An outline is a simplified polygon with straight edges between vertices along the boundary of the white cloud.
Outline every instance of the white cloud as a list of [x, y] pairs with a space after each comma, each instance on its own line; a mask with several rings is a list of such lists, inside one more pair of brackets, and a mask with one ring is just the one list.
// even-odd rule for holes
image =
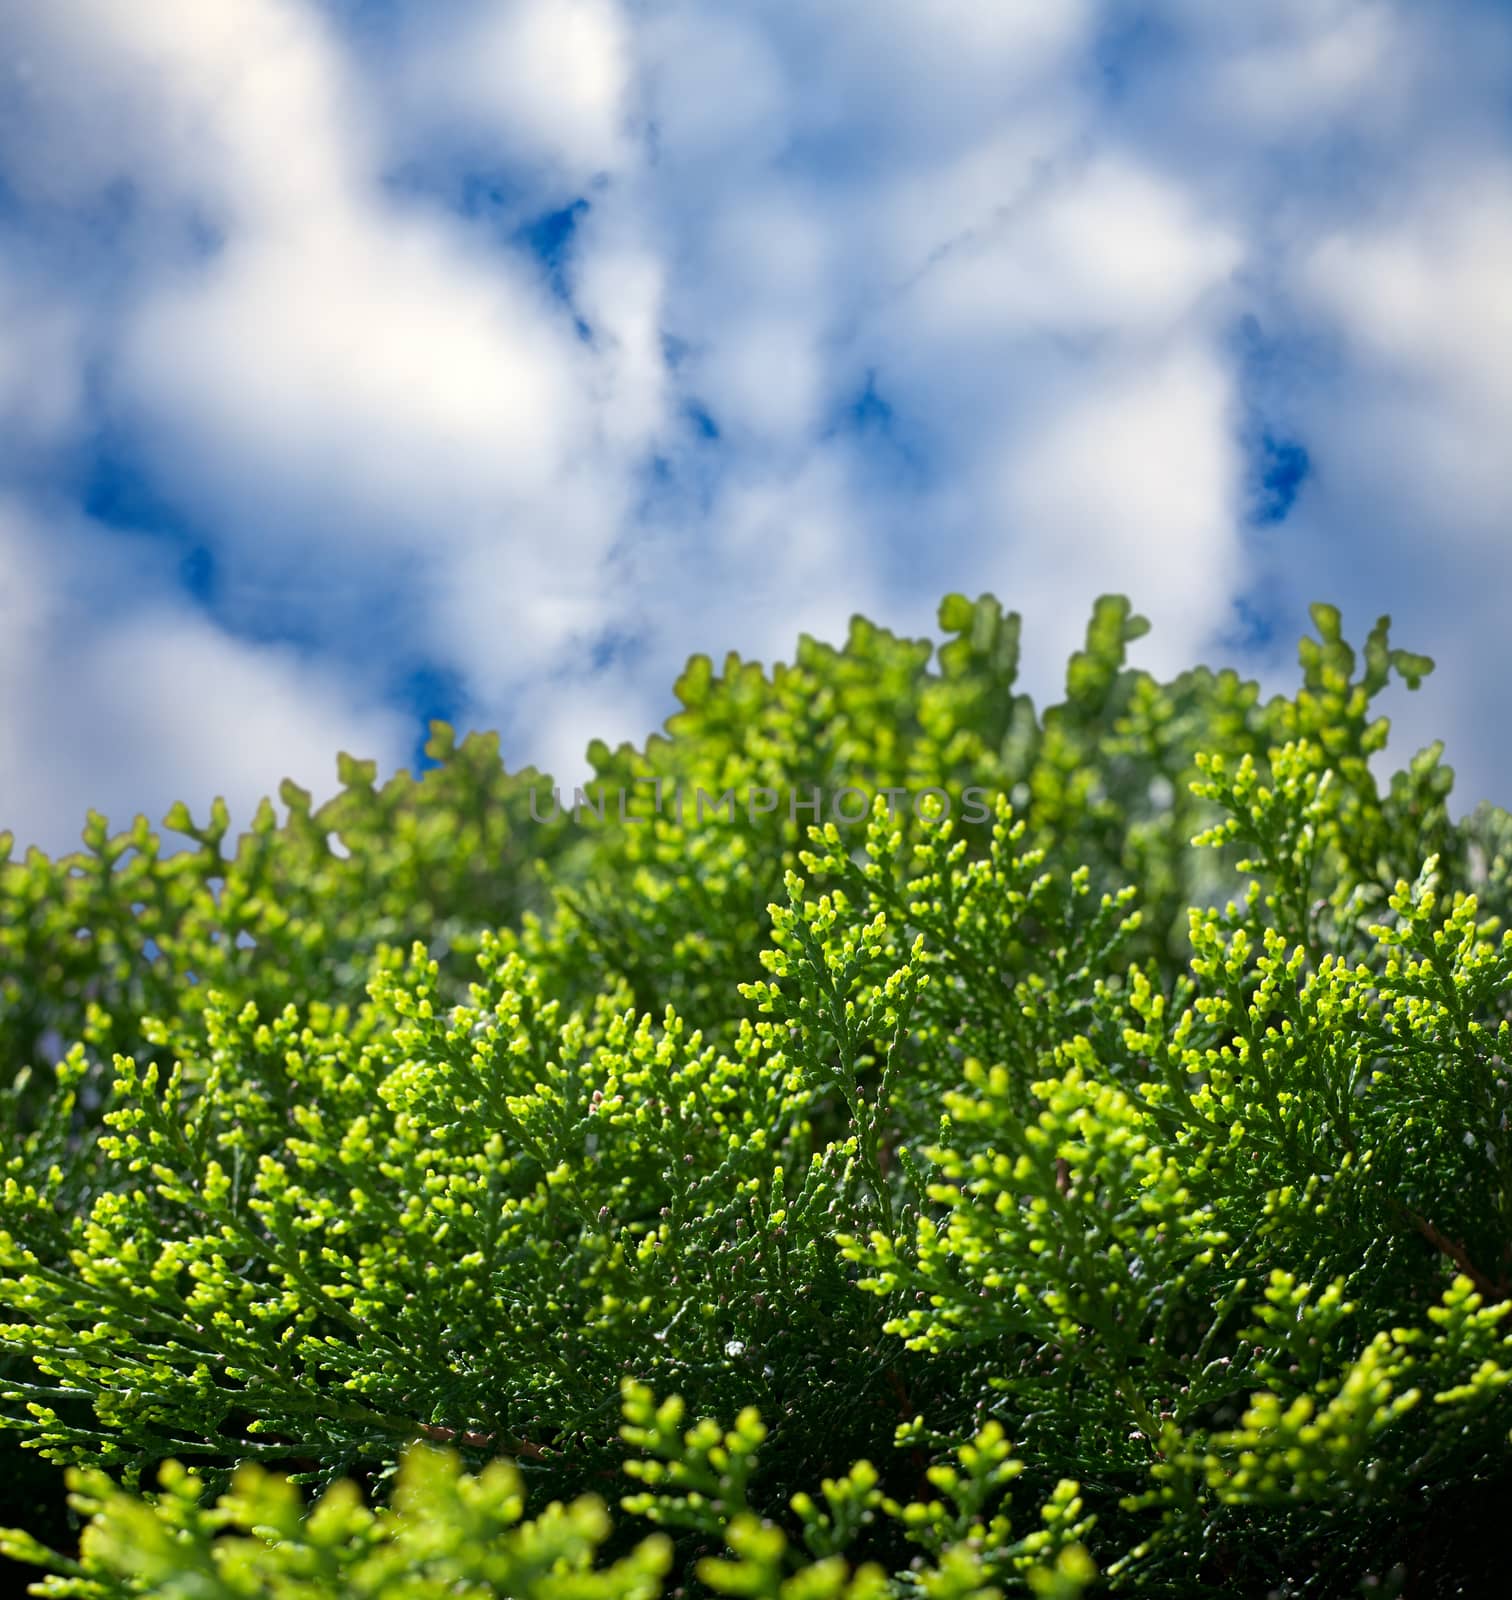
[[[1298, 303], [1340, 340], [1351, 381], [1345, 395], [1304, 397], [1301, 410], [1320, 471], [1316, 502], [1302, 527], [1310, 536], [1315, 580], [1396, 616], [1401, 642], [1436, 657], [1440, 667], [1418, 696], [1399, 697], [1399, 741], [1405, 752], [1443, 736], [1460, 775], [1460, 805], [1505, 790], [1508, 772], [1500, 732], [1512, 652], [1502, 621], [1509, 601], [1507, 528], [1512, 521], [1512, 475], [1504, 442], [1512, 436], [1512, 317], [1503, 285], [1512, 280], [1512, 167], [1498, 159], [1432, 172], [1382, 213], [1328, 233], [1296, 262]], [[1368, 529], [1369, 559], [1336, 529]]]
[[503, 708], [519, 698], [521, 687], [563, 669], [580, 670], [604, 626], [615, 614], [614, 575], [605, 563], [625, 509], [598, 476], [588, 473], [562, 482], [550, 506], [524, 506], [499, 526], [479, 525], [433, 568], [429, 646], [439, 655], [459, 657], [466, 665], [475, 697], [491, 708]]
[[[156, 823], [177, 799], [202, 818], [215, 795], [224, 796], [243, 825], [259, 799], [291, 776], [322, 798], [336, 790], [335, 752], [378, 758], [390, 770], [405, 759], [414, 734], [403, 719], [286, 647], [259, 646], [228, 637], [154, 581], [151, 558], [78, 526], [65, 552], [57, 547], [58, 521], [42, 527], [14, 504], [0, 503], [0, 554], [8, 579], [0, 608], [0, 818], [21, 842], [60, 851], [76, 845], [86, 809], [100, 810], [120, 829], [142, 810]], [[131, 582], [137, 603], [128, 615], [113, 615], [101, 605], [121, 582]]]
[[1108, 153], [1030, 197], [948, 253], [918, 281], [912, 296], [926, 336], [961, 334], [980, 338], [1050, 329], [1065, 335], [1157, 332], [1189, 312], [1202, 294], [1224, 280], [1242, 260], [1242, 244], [1226, 231], [1202, 220], [1178, 186], [1121, 155]]
[[[508, 708], [524, 749], [568, 786], [586, 776], [582, 755], [591, 737], [640, 743], [677, 708], [670, 689], [692, 651], [707, 653], [721, 668], [729, 651], [770, 666], [778, 660], [792, 662], [800, 632], [842, 645], [854, 612], [877, 617], [886, 611], [886, 594], [877, 577], [875, 518], [868, 518], [855, 454], [843, 445], [831, 445], [812, 452], [780, 480], [756, 469], [723, 484], [707, 521], [718, 537], [708, 539], [703, 523], [663, 530], [638, 541], [615, 572], [630, 591], [621, 609], [633, 647], [633, 673], [617, 662], [595, 671], [590, 648], [578, 642], [556, 656], [565, 670]], [[544, 614], [552, 615], [558, 596], [548, 596]]]
[[646, 111], [653, 124], [653, 147], [659, 160], [684, 179], [689, 169], [709, 173], [714, 184], [725, 184], [767, 163], [781, 153], [791, 129], [790, 90], [782, 64], [768, 31], [732, 11], [683, 4], [654, 12], [638, 39], [639, 55], [646, 77]]
[[1379, 120], [1400, 114], [1426, 39], [1411, 16], [1389, 0], [1275, 0], [1264, 6], [1205, 6], [1177, 0], [1165, 6], [1218, 53], [1209, 71], [1191, 85], [1196, 98], [1211, 113], [1267, 135], [1313, 133], [1325, 119]]
[[596, 350], [588, 381], [592, 396], [592, 419], [600, 440], [610, 451], [629, 455], [647, 448], [664, 427], [671, 398], [671, 386], [661, 342], [667, 295], [665, 263], [622, 200], [609, 199], [594, 205], [578, 225], [571, 273], [574, 304], [592, 330]]
[[[232, 0], [185, 15], [171, 3], [119, 8], [80, 0], [38, 27], [35, 43], [69, 126], [56, 129], [78, 166], [100, 183], [121, 172], [206, 207], [225, 232], [215, 257], [157, 275], [120, 327], [112, 395], [122, 412], [163, 440], [161, 470], [221, 514], [236, 507], [226, 488], [241, 484], [263, 537], [272, 521], [336, 512], [353, 528], [416, 535], [520, 497], [542, 497], [566, 466], [570, 443], [588, 428], [595, 375], [564, 308], [552, 301], [539, 272], [526, 258], [486, 249], [454, 222], [393, 203], [381, 190], [375, 109], [329, 29], [309, 6], [281, 0]], [[535, 64], [550, 67], [605, 29], [605, 52], [620, 49], [613, 7], [576, 3], [549, 15], [539, 5], [510, 11]], [[17, 154], [23, 172], [49, 164], [36, 150]], [[642, 333], [637, 383], [645, 413], [648, 399]]]
[[78, 423], [82, 404], [83, 318], [77, 308], [25, 275], [9, 269], [0, 261], [0, 436], [0, 461], [22, 449], [45, 447], [63, 440]]
[[[1512, 227], [1500, 93], [1512, 34], [1493, 8], [1457, 4], [1434, 16], [1392, 0], [1279, 0], [1263, 5], [1157, 0], [1103, 89], [1115, 9], [1081, 0], [712, 4], [712, 0], [399, 1], [382, 26], [341, 30], [353, 8], [296, 0], [0, 2], [19, 75], [0, 101], [0, 171], [37, 249], [0, 269], [0, 471], [111, 424], [168, 501], [195, 514], [225, 596], [270, 595], [319, 641], [300, 661], [221, 632], [144, 570], [127, 573], [101, 639], [47, 686], [11, 646], [4, 678], [94, 739], [131, 727], [162, 765], [120, 768], [198, 782], [239, 755], [218, 742], [213, 696], [244, 708], [262, 746], [287, 716], [299, 760], [344, 726], [398, 743], [364, 708], [381, 686], [336, 673], [375, 604], [400, 617], [397, 646], [460, 674], [474, 716], [511, 727], [510, 763], [575, 761], [591, 733], [640, 738], [690, 649], [789, 658], [799, 629], [841, 639], [851, 612], [920, 627], [944, 588], [991, 589], [1026, 613], [1029, 675], [1055, 688], [1095, 593], [1124, 588], [1158, 626], [1139, 658], [1176, 669], [1203, 653], [1252, 578], [1295, 607], [1316, 596], [1399, 613], [1404, 643], [1453, 652], [1453, 596], [1468, 586], [1489, 620], [1506, 597], [1505, 529], [1512, 491], [1497, 445], [1512, 424], [1507, 299]], [[29, 650], [102, 599], [77, 554], [106, 548], [44, 508], [27, 535]], [[1287, 524], [1249, 531], [1243, 432], [1300, 438], [1317, 469]], [[193, 748], [113, 698], [129, 652], [163, 697], [192, 688]], [[582, 198], [556, 282], [513, 238], [522, 225]], [[1283, 356], [1262, 382], [1227, 335], [1251, 311]], [[491, 198], [468, 217], [447, 209], [463, 173], [486, 179]], [[99, 761], [46, 783], [51, 797], [106, 781]], [[844, 412], [868, 384], [881, 402], [850, 432]], [[720, 437], [702, 440], [683, 412], [696, 400]]]
[[1446, 397], [1485, 411], [1484, 422], [1499, 429], [1501, 438], [1512, 436], [1512, 309], [1506, 286], [1512, 277], [1512, 165], [1502, 160], [1483, 168], [1443, 172], [1407, 211], [1324, 237], [1300, 264], [1301, 289], [1334, 321], [1385, 379], [1425, 379], [1443, 387]]
[[78, 668], [90, 683], [91, 699], [114, 730], [117, 747], [134, 752], [138, 792], [156, 790], [159, 803], [169, 803], [181, 789], [199, 798], [217, 792], [237, 799], [241, 816], [247, 816], [253, 795], [273, 792], [287, 769], [317, 791], [334, 790], [333, 752], [340, 747], [365, 757], [377, 754], [388, 767], [404, 756], [411, 732], [398, 714], [359, 707], [330, 675], [310, 671], [292, 648], [256, 647], [227, 637], [202, 619], [176, 609], [144, 613], [107, 632], [85, 655]]
[[[11, 829], [23, 843], [33, 842], [32, 829], [39, 819], [30, 800], [31, 773], [40, 763], [39, 756], [28, 749], [28, 723], [25, 719], [26, 694], [38, 662], [43, 659], [50, 599], [38, 553], [23, 536], [23, 522], [17, 509], [0, 498], [0, 561], [6, 576], [0, 587], [0, 684], [6, 692], [0, 698], [0, 782], [5, 792], [0, 811], [0, 831]], [[21, 785], [27, 784], [27, 797], [23, 801]]]
[[793, 95], [794, 115], [803, 134], [817, 145], [839, 145], [863, 168], [875, 152], [890, 162], [936, 162], [978, 142], [1010, 116], [1049, 95], [1065, 93], [1065, 75], [1088, 40], [1097, 12], [1090, 0], [1060, 0], [1052, 6], [1037, 0], [937, 0], [925, 7], [908, 0], [846, 0], [820, 7], [798, 0], [779, 0], [764, 7], [770, 36], [778, 41], [787, 70], [800, 93]]
[[31, 9], [8, 25], [26, 64], [27, 121], [11, 124], [5, 152], [23, 190], [59, 200], [84, 201], [114, 176], [149, 178], [154, 188], [216, 204], [225, 220], [256, 223], [340, 201], [360, 170], [372, 135], [367, 108], [343, 69], [340, 46], [302, 0], [226, 0], [187, 9], [175, 0], [145, 0], [124, 9], [108, 0], [67, 0], [67, 4]]
[[520, 162], [546, 163], [561, 183], [582, 184], [598, 174], [620, 169], [635, 158], [627, 124], [632, 116], [632, 37], [622, 6], [615, 0], [469, 0], [430, 13], [420, 28], [410, 31], [393, 66], [396, 91], [409, 112], [436, 130], [448, 130]]
[[[766, 637], [747, 646], [774, 656], [786, 649], [811, 619], [836, 616], [832, 595], [854, 597], [857, 604], [845, 606], [846, 614], [876, 597], [868, 556], [872, 537], [857, 507], [852, 461], [844, 451], [831, 449], [814, 452], [785, 482], [763, 475], [732, 483], [716, 508], [717, 547], [725, 563], [741, 580], [729, 595], [728, 607], [758, 618]], [[750, 638], [751, 627], [728, 615], [720, 621], [735, 634]]]
[[1232, 380], [1212, 351], [1196, 341], [1183, 341], [1155, 357], [1094, 369], [1082, 391], [1009, 446], [998, 472], [993, 507], [1004, 537], [982, 547], [993, 587], [1035, 622], [1036, 649], [1048, 652], [1052, 678], [1081, 641], [1092, 600], [1102, 592], [1124, 592], [1156, 626], [1141, 648], [1141, 661], [1153, 670], [1180, 671], [1203, 647], [1244, 569], [1237, 531], [1237, 494], [1242, 463], [1234, 436]]
[[238, 479], [259, 486], [252, 508], [266, 521], [265, 492], [286, 517], [335, 503], [352, 518], [353, 538], [384, 531], [413, 541], [419, 528], [444, 529], [508, 496], [539, 496], [555, 481], [585, 420], [584, 361], [561, 316], [514, 262], [488, 261], [427, 218], [355, 214], [313, 218], [307, 227], [239, 238], [189, 282], [172, 284], [141, 307], [123, 340], [116, 380], [125, 403], [158, 431], [167, 473], [212, 500]]
[[768, 441], [795, 440], [808, 433], [819, 419], [825, 392], [825, 372], [811, 319], [800, 314], [765, 313], [746, 317], [696, 362], [699, 387], [726, 431], [735, 428]]

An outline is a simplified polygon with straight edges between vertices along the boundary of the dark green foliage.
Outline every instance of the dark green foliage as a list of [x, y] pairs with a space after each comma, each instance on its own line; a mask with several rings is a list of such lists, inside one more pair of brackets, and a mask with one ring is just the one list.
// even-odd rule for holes
[[[0, 938], [0, 1040], [18, 1066], [0, 1211], [0, 1417], [28, 1449], [72, 1469], [94, 1528], [69, 1593], [401, 1593], [882, 1595], [1447, 1593], [1475, 1578], [1431, 1551], [1463, 1496], [1492, 1508], [1507, 1486], [1512, 1230], [1508, 1073], [1512, 823], [1489, 807], [1456, 826], [1436, 748], [1380, 789], [1369, 767], [1387, 732], [1371, 705], [1394, 671], [1411, 686], [1430, 668], [1373, 629], [1360, 660], [1320, 605], [1298, 693], [1262, 704], [1254, 685], [1200, 668], [1162, 686], [1124, 661], [1145, 626], [1119, 598], [1100, 601], [1060, 703], [1040, 714], [1014, 689], [1019, 619], [955, 595], [941, 607], [941, 650], [855, 622], [844, 651], [803, 640], [793, 667], [692, 661], [665, 737], [591, 754], [609, 821], [531, 820], [531, 774], [507, 777], [488, 742], [437, 740], [438, 769], [376, 789], [371, 770], [344, 760], [342, 795], [316, 813], [295, 793], [284, 825], [267, 808], [229, 861], [220, 814], [191, 851], [164, 857], [144, 824], [114, 842], [92, 821], [84, 857], [0, 865], [10, 927]], [[167, 1459], [190, 1459], [225, 1505], [210, 1511], [172, 1471], [155, 1510], [98, 1475], [151, 1484]], [[816, 826], [789, 802], [851, 786], [876, 797], [865, 822]], [[327, 1491], [309, 1522], [253, 1461]], [[423, 1441], [514, 1468], [466, 1479]], [[401, 1457], [408, 1486], [389, 1510], [362, 1511], [351, 1477], [382, 1502]], [[563, 1554], [574, 1575], [520, 1568], [534, 1539]], [[735, 797], [733, 818], [696, 815], [696, 791]], [[273, 1554], [213, 1530], [278, 1528]], [[988, 794], [987, 822], [959, 816], [968, 789]]]

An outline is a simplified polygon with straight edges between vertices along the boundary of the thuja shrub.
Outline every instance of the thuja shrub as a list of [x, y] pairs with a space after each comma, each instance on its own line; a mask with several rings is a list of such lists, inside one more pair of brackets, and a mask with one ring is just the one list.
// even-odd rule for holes
[[[540, 899], [483, 926], [484, 894], [430, 946], [355, 936], [354, 896], [330, 895], [338, 938], [302, 937], [309, 964], [279, 977], [261, 939], [210, 941], [202, 983], [164, 984], [159, 1012], [137, 1011], [131, 960], [97, 971], [77, 1041], [28, 1103], [0, 1197], [3, 1418], [26, 1448], [71, 1471], [88, 1530], [63, 1592], [360, 1593], [364, 1560], [416, 1592], [637, 1593], [861, 1594], [1462, 1592], [1478, 1560], [1462, 1531], [1506, 1499], [1512, 1284], [1507, 1095], [1507, 816], [1487, 808], [1456, 826], [1435, 747], [1380, 789], [1369, 767], [1387, 732], [1370, 705], [1394, 671], [1414, 685], [1430, 665], [1371, 633], [1361, 665], [1330, 608], [1316, 607], [1299, 693], [1261, 705], [1253, 685], [1199, 670], [1163, 687], [1123, 663], [1142, 626], [1121, 600], [1100, 602], [1062, 703], [1039, 716], [1013, 689], [1018, 619], [952, 598], [940, 655], [857, 622], [844, 652], [804, 643], [793, 669], [690, 666], [667, 738], [592, 755], [604, 784], [660, 778], [710, 790], [983, 787], [996, 796], [985, 826], [876, 801], [863, 828], [776, 814], [615, 827], [513, 820], [510, 836]], [[428, 776], [405, 792], [432, 883], [474, 881], [425, 823]], [[372, 830], [372, 857], [311, 853], [331, 883], [362, 882], [387, 844]], [[255, 1464], [325, 1493], [310, 1515]], [[619, 1499], [611, 1532], [602, 1501], [627, 1473], [646, 1487]], [[536, 1590], [518, 1563], [552, 1549]], [[67, 1017], [70, 988], [33, 1012]]]

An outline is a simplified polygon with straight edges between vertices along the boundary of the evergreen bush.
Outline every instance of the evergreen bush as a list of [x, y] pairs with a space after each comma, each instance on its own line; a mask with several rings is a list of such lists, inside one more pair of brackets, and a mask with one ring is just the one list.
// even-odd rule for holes
[[[1394, 674], [1414, 688], [1432, 663], [1390, 646], [1384, 618], [1356, 656], [1332, 607], [1315, 606], [1298, 692], [1262, 703], [1254, 683], [1199, 668], [1163, 685], [1125, 663], [1145, 625], [1119, 597], [1099, 601], [1061, 702], [1040, 713], [1015, 688], [1019, 618], [952, 595], [939, 651], [856, 620], [843, 650], [802, 640], [792, 667], [692, 660], [664, 737], [589, 754], [608, 815], [551, 807], [543, 775], [504, 773], [494, 743], [434, 730], [432, 771], [376, 787], [372, 767], [342, 758], [342, 793], [319, 810], [291, 787], [227, 856], [227, 817], [167, 819], [194, 847], [167, 852], [143, 820], [115, 839], [92, 817], [81, 856], [0, 861], [0, 1038], [12, 1063], [0, 1227], [0, 1419], [23, 1450], [69, 1472], [83, 1541], [30, 1500], [12, 1449], [9, 1554], [54, 1565], [51, 1593], [910, 1596], [1479, 1594], [1494, 1566], [1468, 1533], [1509, 1503], [1512, 1267], [1507, 814], [1487, 806], [1454, 823], [1438, 746], [1379, 786], [1370, 766], [1387, 734], [1373, 703]], [[853, 826], [801, 806], [849, 786], [871, 801]], [[959, 811], [970, 789], [989, 797], [980, 823]], [[734, 800], [700, 818], [696, 791]]]

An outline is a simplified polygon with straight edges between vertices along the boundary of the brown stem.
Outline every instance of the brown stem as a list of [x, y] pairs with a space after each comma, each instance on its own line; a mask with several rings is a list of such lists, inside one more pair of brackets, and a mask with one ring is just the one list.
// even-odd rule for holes
[[[459, 1442], [473, 1448], [486, 1448], [494, 1444], [498, 1437], [496, 1433], [484, 1433], [473, 1431], [460, 1432], [456, 1429], [432, 1424], [419, 1424], [418, 1431], [426, 1438], [442, 1443]], [[550, 1459], [540, 1447], [530, 1442], [522, 1440], [516, 1443], [509, 1453], [538, 1461]]]
[[[456, 1429], [434, 1424], [417, 1424], [418, 1430], [424, 1437], [440, 1443], [459, 1442], [472, 1448], [484, 1449], [496, 1444], [498, 1434], [473, 1431], [464, 1431], [460, 1433]], [[502, 1453], [539, 1462], [551, 1462], [561, 1458], [549, 1454], [539, 1446], [527, 1440], [522, 1440], [504, 1448]], [[611, 1469], [597, 1469], [592, 1475], [597, 1479], [608, 1482], [619, 1482], [619, 1474]]]
[[1499, 1281], [1490, 1280], [1470, 1259], [1462, 1243], [1448, 1238], [1428, 1220], [1414, 1211], [1408, 1210], [1406, 1214], [1420, 1235], [1436, 1249], [1453, 1261], [1481, 1294], [1491, 1301], [1500, 1301], [1512, 1298], [1512, 1285], [1504, 1278]]
[[[929, 1463], [928, 1453], [922, 1444], [915, 1444], [910, 1452], [910, 1462], [916, 1474], [915, 1498], [922, 1503], [929, 1500], [932, 1488], [927, 1475]], [[911, 1422], [916, 1414], [912, 1400], [900, 1374], [894, 1366], [886, 1368], [886, 1377], [897, 1404], [899, 1414], [905, 1422]]]

